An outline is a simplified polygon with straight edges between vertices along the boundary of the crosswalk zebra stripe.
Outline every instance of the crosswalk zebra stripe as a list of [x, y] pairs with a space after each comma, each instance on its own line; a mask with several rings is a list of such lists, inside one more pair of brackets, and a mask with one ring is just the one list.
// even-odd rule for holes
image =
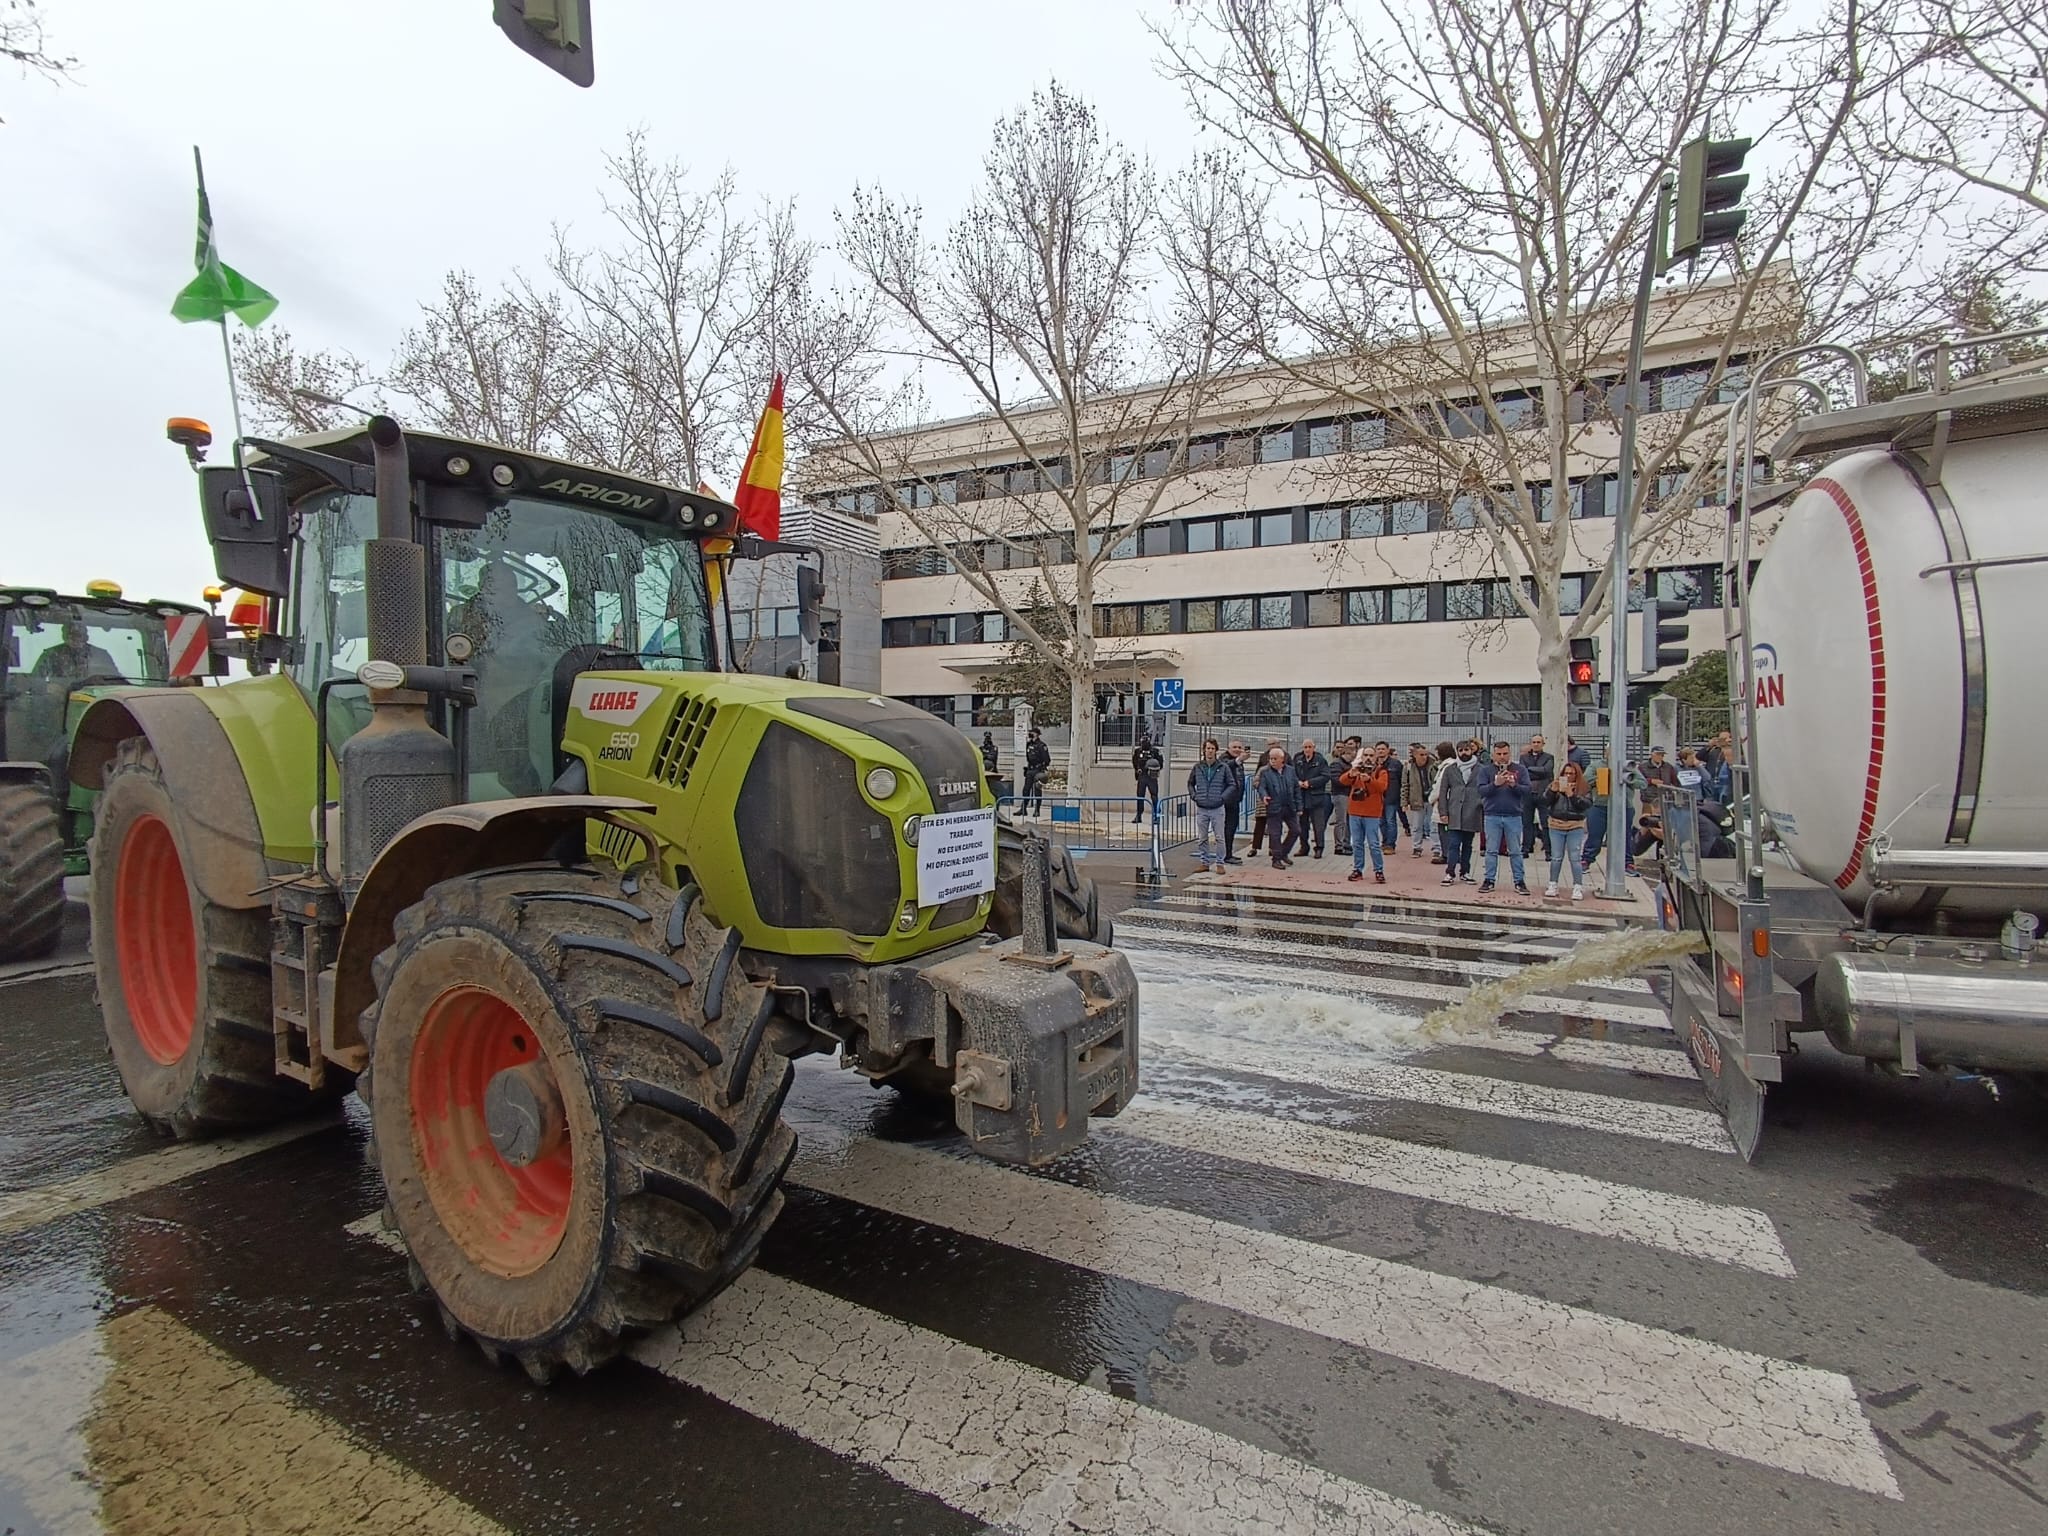
[[636, 1345], [632, 1356], [649, 1367], [1019, 1536], [1085, 1531], [1122, 1536], [1386, 1532], [1412, 1536], [1477, 1536], [1476, 1528], [1367, 1486], [756, 1269], [700, 1312]]
[[[1256, 985], [1300, 989], [1306, 981], [1326, 983], [1346, 982], [1345, 995], [1397, 998], [1426, 1002], [1455, 1002], [1465, 995], [1468, 988], [1392, 977], [1366, 976], [1344, 971], [1305, 972], [1299, 968], [1271, 967], [1234, 959], [1226, 963], [1207, 961], [1203, 967], [1209, 975], [1246, 981]], [[1548, 1013], [1669, 1032], [1672, 1028], [1668, 1015], [1660, 1008], [1531, 993], [1517, 999], [1508, 1013]], [[1185, 980], [1185, 970], [1171, 963], [1172, 951], [1131, 947], [1125, 952], [1142, 984], [1175, 985]]]
[[[1127, 912], [1116, 917], [1117, 934], [1147, 940], [1164, 940], [1227, 953], [1314, 959], [1326, 964], [1348, 962], [1461, 977], [1489, 979], [1517, 974], [1526, 967], [1475, 960], [1453, 960], [1357, 947], [1304, 944], [1285, 939], [1196, 932], [1147, 925], [1137, 914]], [[1641, 978], [1622, 978], [1588, 984], [1592, 990], [1630, 995], [1648, 994], [1650, 986]], [[1585, 1009], [1600, 1006], [1597, 999], [1576, 1005]]]
[[340, 1121], [329, 1114], [252, 1134], [213, 1141], [172, 1144], [41, 1186], [0, 1194], [0, 1238], [176, 1182], [334, 1127]]
[[1693, 1081], [1699, 1076], [1690, 1056], [1677, 1048], [1643, 1046], [1566, 1036], [1548, 1037], [1528, 1032], [1498, 1031], [1485, 1034], [1451, 1034], [1438, 1043], [1447, 1047], [1461, 1047], [1534, 1058], [1550, 1058], [1584, 1066]]
[[855, 1140], [839, 1148], [799, 1154], [793, 1180], [850, 1201], [1189, 1297], [1671, 1439], [1891, 1498], [1901, 1494], [1847, 1377], [1498, 1288], [1308, 1241], [1095, 1193], [999, 1166], [891, 1143]]
[[1637, 1244], [1789, 1278], [1796, 1270], [1765, 1213], [1509, 1161], [1286, 1119], [1174, 1100], [1149, 1090], [1106, 1127], [1108, 1131], [1190, 1151]]
[[1554, 959], [1570, 947], [1539, 944], [1516, 938], [1461, 937], [1392, 927], [1380, 928], [1333, 916], [1281, 915], [1260, 911], [1239, 915], [1148, 906], [1139, 915], [1141, 923], [1226, 929], [1255, 937], [1270, 928], [1285, 932], [1309, 929], [1354, 942], [1363, 952], [1405, 956], [1409, 951], [1397, 946], [1414, 946], [1431, 950], [1468, 951], [1477, 956], [1516, 956], [1532, 959]]
[[1295, 1042], [1282, 1047], [1246, 1037], [1200, 1034], [1176, 1030], [1151, 1033], [1145, 1043], [1154, 1062], [1236, 1071], [1361, 1094], [1369, 1098], [1398, 1100], [1677, 1144], [1711, 1152], [1733, 1154], [1736, 1150], [1722, 1121], [1713, 1112], [1402, 1064], [1362, 1063], [1339, 1053], [1303, 1049]]

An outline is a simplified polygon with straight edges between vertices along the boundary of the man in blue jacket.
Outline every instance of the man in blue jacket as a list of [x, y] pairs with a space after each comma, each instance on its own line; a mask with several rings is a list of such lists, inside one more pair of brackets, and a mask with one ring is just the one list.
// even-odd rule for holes
[[1187, 783], [1187, 792], [1195, 808], [1198, 872], [1223, 872], [1223, 858], [1221, 847], [1225, 807], [1233, 788], [1233, 770], [1220, 760], [1218, 742], [1212, 738], [1204, 741], [1200, 760], [1191, 768]]
[[1530, 772], [1513, 758], [1511, 746], [1504, 740], [1493, 744], [1491, 772], [1481, 775], [1485, 863], [1481, 894], [1495, 889], [1499, 853], [1504, 848], [1509, 853], [1514, 889], [1519, 894], [1528, 895], [1524, 874], [1524, 813], [1531, 793]]

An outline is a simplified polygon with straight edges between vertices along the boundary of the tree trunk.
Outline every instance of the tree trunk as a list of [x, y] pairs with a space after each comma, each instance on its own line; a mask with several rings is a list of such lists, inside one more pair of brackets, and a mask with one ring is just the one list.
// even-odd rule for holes
[[1087, 775], [1093, 766], [1096, 753], [1096, 715], [1092, 674], [1070, 676], [1070, 738], [1067, 793], [1078, 796], [1086, 793]]
[[1569, 645], [1560, 616], [1541, 611], [1532, 621], [1536, 631], [1541, 720], [1547, 748], [1562, 762], [1569, 693]]

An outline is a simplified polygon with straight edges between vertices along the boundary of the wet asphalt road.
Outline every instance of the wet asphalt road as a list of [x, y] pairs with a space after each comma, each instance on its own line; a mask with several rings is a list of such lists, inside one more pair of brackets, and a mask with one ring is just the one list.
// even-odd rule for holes
[[447, 1341], [366, 1219], [379, 1205], [358, 1109], [262, 1147], [167, 1148], [130, 1118], [103, 1050], [89, 976], [0, 982], [0, 1531], [1030, 1532], [1323, 1531], [2028, 1533], [2048, 1529], [2048, 1108], [1983, 1083], [1895, 1083], [1810, 1051], [1772, 1102], [1757, 1164], [1728, 1151], [1649, 991], [1637, 983], [1584, 987], [1482, 1035], [1430, 1038], [1418, 1016], [1474, 979], [1566, 949], [1594, 920], [1432, 908], [1202, 897], [1186, 888], [1118, 919], [1144, 986], [1147, 1094], [1068, 1163], [1036, 1177], [964, 1160], [942, 1127], [823, 1061], [805, 1063], [789, 1108], [806, 1146], [758, 1269], [705, 1312], [602, 1373], [543, 1392]]

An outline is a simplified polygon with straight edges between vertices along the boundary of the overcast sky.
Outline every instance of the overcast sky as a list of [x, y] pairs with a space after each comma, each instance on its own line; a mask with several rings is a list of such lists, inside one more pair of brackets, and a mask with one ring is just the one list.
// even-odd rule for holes
[[1033, 0], [1029, 5], [961, 5], [958, 0], [785, 0], [737, 7], [662, 0], [594, 0], [595, 87], [580, 91], [520, 52], [492, 26], [488, 0], [44, 0], [51, 49], [81, 61], [75, 82], [56, 87], [0, 73], [0, 410], [15, 465], [0, 481], [0, 581], [78, 589], [93, 576], [119, 580], [131, 595], [191, 599], [213, 574], [189, 471], [161, 431], [168, 415], [201, 415], [225, 442], [230, 422], [217, 329], [173, 322], [167, 307], [193, 271], [192, 145], [202, 146], [222, 257], [283, 301], [275, 319], [303, 342], [380, 358], [450, 267], [470, 268], [488, 283], [519, 267], [539, 270], [552, 222], [595, 228], [601, 156], [643, 124], [657, 153], [682, 159], [702, 178], [730, 163], [748, 195], [798, 198], [800, 220], [819, 237], [855, 183], [878, 182], [944, 218], [972, 184], [991, 124], [1055, 76], [1095, 103], [1111, 133], [1169, 166], [1187, 157], [1193, 135], [1178, 94], [1158, 78], [1143, 16], [1168, 10], [1167, 0]]

